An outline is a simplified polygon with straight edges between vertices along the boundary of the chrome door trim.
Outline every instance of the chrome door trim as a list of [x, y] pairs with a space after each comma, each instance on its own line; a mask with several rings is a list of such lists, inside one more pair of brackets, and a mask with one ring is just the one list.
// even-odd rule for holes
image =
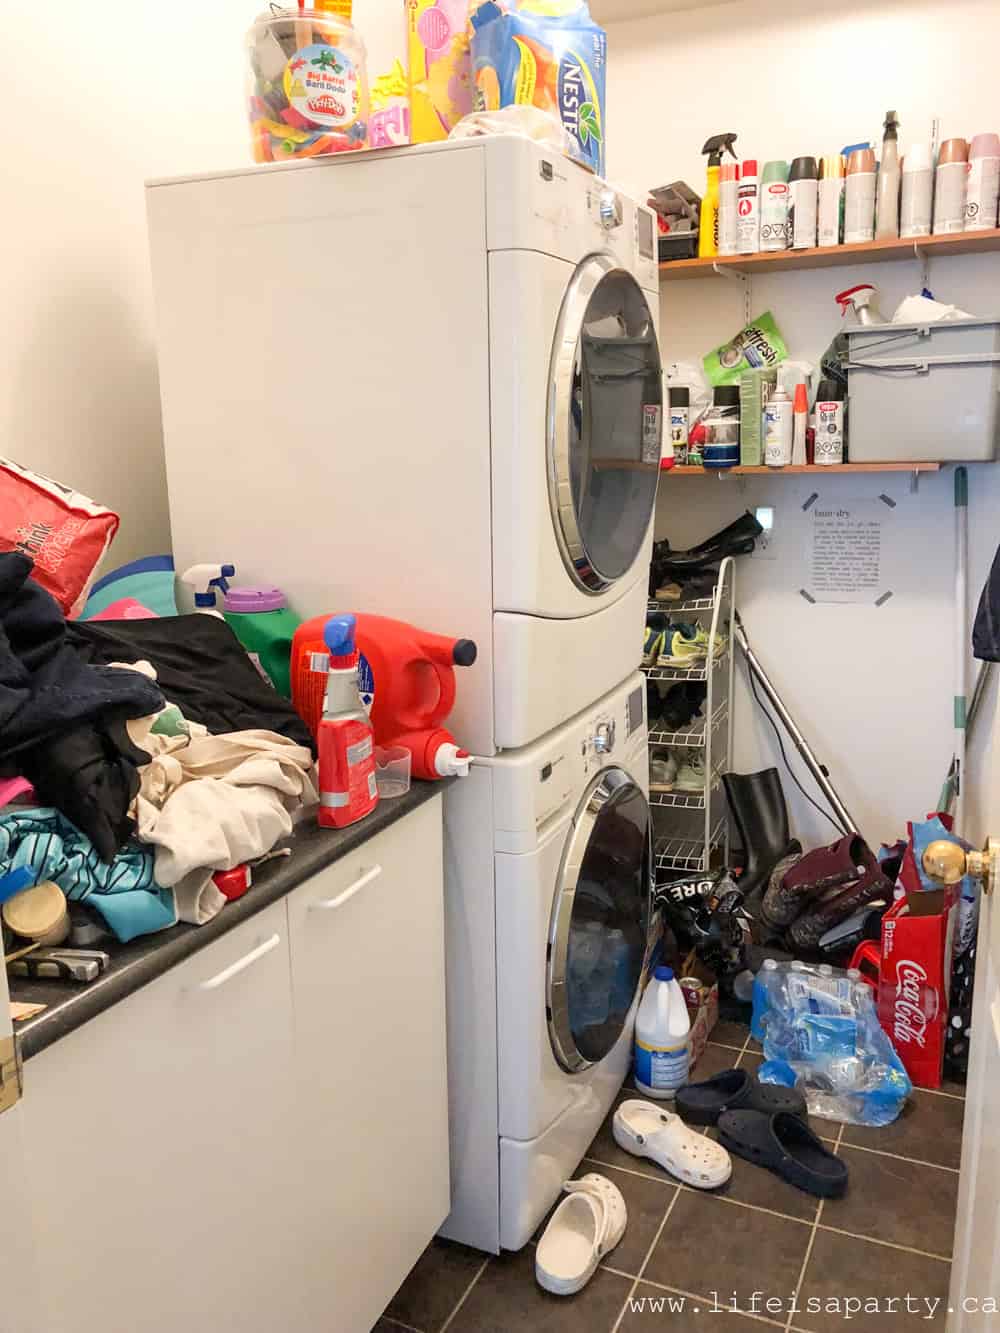
[[546, 428], [547, 472], [550, 511], [561, 556], [572, 579], [586, 593], [596, 596], [607, 590], [616, 580], [605, 577], [591, 562], [578, 522], [573, 502], [570, 469], [569, 421], [574, 369], [584, 318], [592, 295], [606, 276], [617, 271], [633, 282], [645, 302], [646, 296], [634, 275], [621, 268], [611, 256], [599, 252], [583, 260], [571, 280], [561, 306], [550, 362]]
[[571, 1073], [581, 1072], [594, 1064], [580, 1053], [573, 1038], [569, 1017], [567, 974], [570, 926], [583, 856], [600, 813], [611, 797], [630, 788], [642, 796], [648, 812], [647, 825], [649, 881], [646, 886], [646, 917], [648, 929], [652, 904], [652, 817], [643, 788], [623, 767], [610, 766], [597, 773], [586, 789], [576, 812], [560, 863], [550, 918], [548, 960], [546, 970], [546, 1001], [549, 1033], [554, 1052], [561, 1067]]

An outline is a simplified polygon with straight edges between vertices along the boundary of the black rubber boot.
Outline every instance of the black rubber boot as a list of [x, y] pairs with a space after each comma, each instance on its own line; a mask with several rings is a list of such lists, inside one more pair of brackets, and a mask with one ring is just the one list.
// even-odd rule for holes
[[688, 554], [701, 554], [717, 546], [734, 542], [739, 543], [748, 538], [755, 538], [763, 532], [762, 526], [754, 515], [746, 509], [743, 514], [723, 529], [690, 549]]
[[775, 767], [752, 774], [725, 773], [723, 781], [730, 810], [744, 850], [744, 870], [737, 883], [753, 916], [759, 916], [759, 903], [774, 868], [783, 858], [802, 852], [800, 844], [791, 838], [787, 811], [779, 774]]

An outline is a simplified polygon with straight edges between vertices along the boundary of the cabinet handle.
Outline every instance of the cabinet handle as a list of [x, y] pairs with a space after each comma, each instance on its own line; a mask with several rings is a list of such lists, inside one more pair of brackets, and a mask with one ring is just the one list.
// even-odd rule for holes
[[367, 885], [379, 877], [382, 872], [382, 865], [376, 864], [369, 870], [365, 872], [349, 887], [333, 898], [322, 900], [318, 900], [310, 904], [308, 910], [319, 910], [323, 911], [334, 910], [342, 906]]
[[197, 989], [204, 992], [215, 990], [220, 987], [245, 970], [257, 961], [277, 948], [281, 941], [280, 935], [275, 933], [238, 960], [209, 979], [199, 984]]

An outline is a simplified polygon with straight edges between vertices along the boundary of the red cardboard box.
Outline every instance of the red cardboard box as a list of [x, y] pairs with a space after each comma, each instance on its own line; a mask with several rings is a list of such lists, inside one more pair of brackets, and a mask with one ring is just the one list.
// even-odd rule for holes
[[948, 1012], [952, 951], [953, 908], [956, 900], [955, 886], [927, 891], [910, 891], [886, 913], [882, 921], [881, 958], [877, 1003], [879, 1019], [914, 1084], [935, 1089], [941, 1085]]

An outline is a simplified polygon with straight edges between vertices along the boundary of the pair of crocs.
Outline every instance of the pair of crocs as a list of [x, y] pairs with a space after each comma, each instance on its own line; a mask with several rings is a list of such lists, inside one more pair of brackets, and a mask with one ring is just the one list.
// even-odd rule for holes
[[835, 1156], [811, 1130], [805, 1120], [806, 1104], [800, 1089], [761, 1083], [755, 1072], [735, 1068], [677, 1090], [675, 1101], [679, 1114], [692, 1123], [717, 1126], [719, 1143], [728, 1151], [769, 1170], [805, 1192], [818, 1197], [837, 1197], [845, 1193], [848, 1181], [847, 1163]]

